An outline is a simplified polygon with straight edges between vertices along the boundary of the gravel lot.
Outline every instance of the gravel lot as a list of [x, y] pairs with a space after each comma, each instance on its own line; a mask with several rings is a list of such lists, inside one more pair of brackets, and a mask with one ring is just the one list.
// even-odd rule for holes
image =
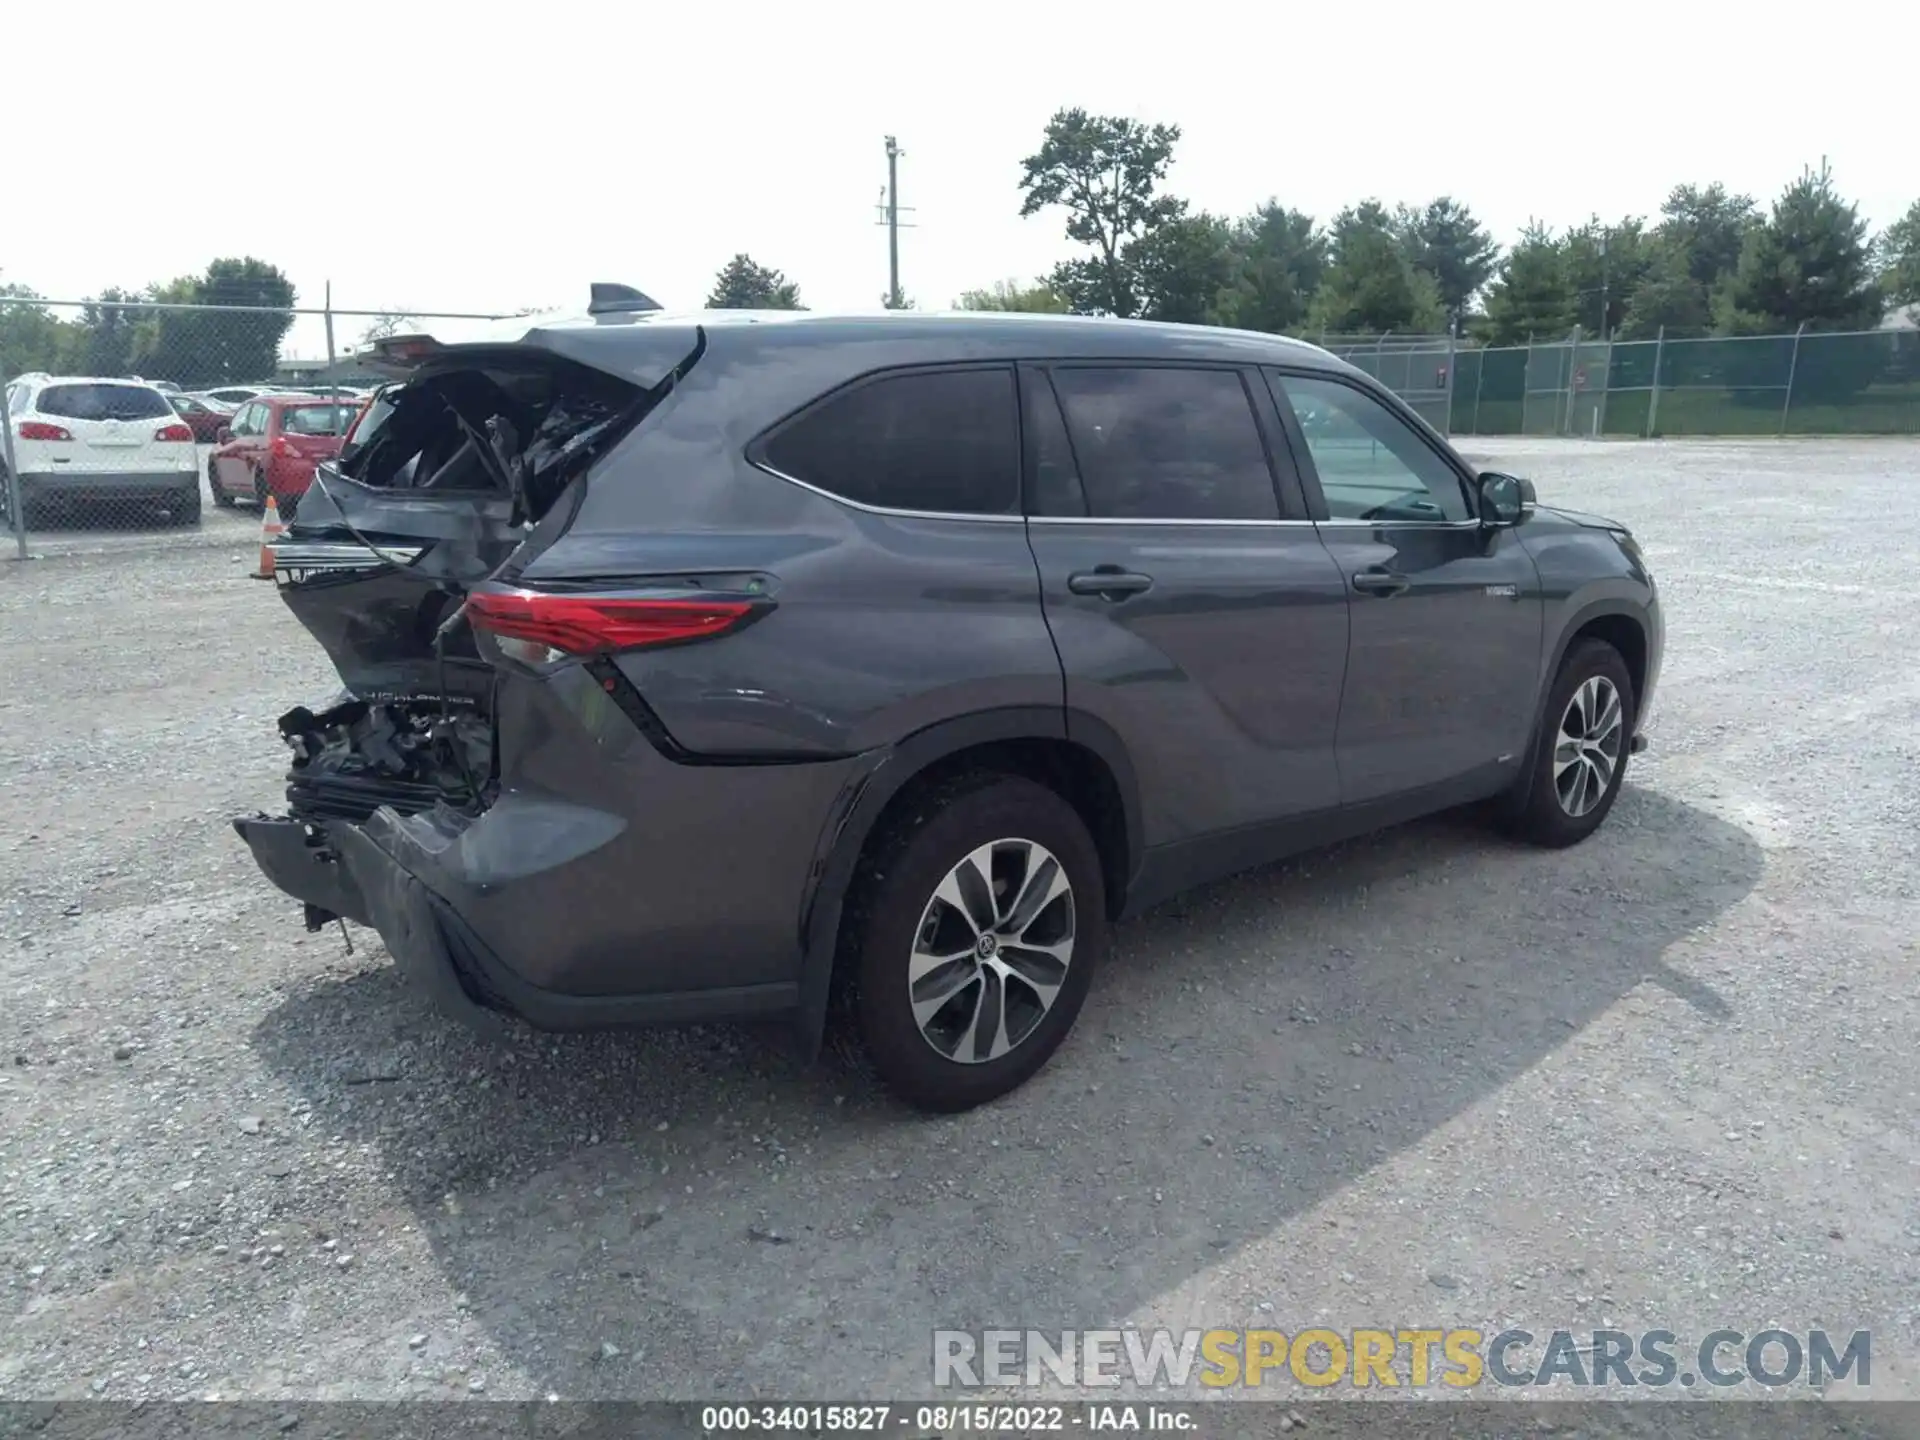
[[1535, 476], [1543, 496], [1630, 522], [1661, 578], [1670, 638], [1652, 745], [1596, 840], [1559, 855], [1520, 850], [1446, 818], [1216, 886], [1125, 928], [1072, 1039], [1038, 1080], [997, 1106], [943, 1121], [905, 1114], [836, 1062], [800, 1071], [754, 1035], [723, 1029], [481, 1043], [416, 1004], [371, 932], [308, 934], [229, 830], [230, 814], [276, 806], [284, 763], [272, 718], [331, 689], [333, 673], [267, 585], [250, 582], [258, 517], [210, 510], [199, 533], [53, 537], [43, 559], [0, 567], [0, 1398], [924, 1397], [933, 1327], [1521, 1325], [1532, 1328], [1873, 1330], [1873, 1396], [1920, 1397], [1920, 1136], [1914, 814], [1920, 798], [1920, 671], [1913, 658], [1920, 442], [1586, 444], [1473, 441], [1469, 454]]

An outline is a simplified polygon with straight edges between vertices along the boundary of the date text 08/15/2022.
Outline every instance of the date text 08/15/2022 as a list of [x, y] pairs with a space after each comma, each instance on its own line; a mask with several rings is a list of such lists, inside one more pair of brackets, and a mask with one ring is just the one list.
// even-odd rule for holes
[[949, 1435], [955, 1433], [1028, 1435], [1059, 1430], [1191, 1432], [1196, 1424], [1190, 1406], [1123, 1403], [1071, 1405], [1047, 1404], [964, 1404], [900, 1405], [870, 1404], [716, 1405], [703, 1408], [700, 1428], [708, 1434], [790, 1431], [804, 1433], [863, 1432]]

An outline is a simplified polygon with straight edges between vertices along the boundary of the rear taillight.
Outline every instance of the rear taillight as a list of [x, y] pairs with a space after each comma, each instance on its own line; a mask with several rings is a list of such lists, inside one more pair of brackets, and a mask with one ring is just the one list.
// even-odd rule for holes
[[191, 428], [184, 424], [173, 424], [162, 427], [155, 432], [155, 441], [164, 442], [191, 443], [194, 437]]
[[17, 433], [21, 440], [69, 442], [74, 438], [65, 428], [50, 423], [34, 421], [23, 421], [19, 423]]
[[523, 642], [503, 647], [517, 658], [538, 663], [567, 656], [584, 656], [712, 638], [739, 626], [755, 613], [756, 605], [750, 600], [640, 597], [552, 593], [528, 590], [474, 592], [467, 601], [467, 615], [473, 627], [504, 641]]

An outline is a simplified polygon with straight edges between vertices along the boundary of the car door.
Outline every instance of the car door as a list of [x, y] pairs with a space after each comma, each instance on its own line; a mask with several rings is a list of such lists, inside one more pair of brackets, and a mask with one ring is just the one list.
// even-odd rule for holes
[[[1264, 395], [1255, 409], [1259, 372], [1229, 365], [1077, 362], [1023, 366], [1030, 542], [1040, 570], [1044, 608], [1064, 670], [1069, 733], [1081, 714], [1110, 726], [1130, 753], [1139, 794], [1142, 836], [1164, 892], [1188, 879], [1256, 860], [1273, 823], [1338, 807], [1333, 755], [1349, 610], [1342, 577], [1310, 521]], [[1248, 853], [1197, 859], [1186, 875], [1177, 852], [1200, 858], [1213, 848], [1200, 842], [1237, 831]]]
[[1471, 476], [1445, 448], [1359, 379], [1270, 369], [1267, 375], [1295, 446], [1308, 503], [1352, 597], [1350, 635], [1336, 746], [1343, 802], [1358, 806], [1438, 786], [1494, 784], [1502, 772], [1516, 772], [1530, 733], [1540, 660], [1543, 601], [1535, 564], [1512, 528], [1488, 529], [1479, 524]]
[[252, 477], [247, 448], [260, 407], [249, 402], [236, 413], [229, 428], [229, 439], [214, 452], [214, 464], [220, 488], [230, 495], [245, 496], [252, 494]]

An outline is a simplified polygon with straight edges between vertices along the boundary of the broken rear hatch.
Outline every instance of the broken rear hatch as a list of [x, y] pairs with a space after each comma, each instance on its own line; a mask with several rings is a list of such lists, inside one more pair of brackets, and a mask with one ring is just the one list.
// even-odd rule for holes
[[383, 342], [387, 367], [405, 378], [370, 406], [339, 457], [322, 464], [298, 513], [273, 547], [275, 580], [283, 601], [331, 658], [345, 689], [323, 702], [294, 708], [279, 719], [280, 734], [292, 752], [285, 816], [253, 815], [232, 822], [271, 881], [304, 904], [310, 930], [341, 916], [367, 923], [366, 907], [327, 842], [329, 824], [363, 822], [383, 805], [407, 816], [442, 805], [474, 815], [491, 803], [493, 670], [477, 653], [461, 608], [470, 587], [522, 564], [565, 530], [594, 460], [641, 421], [701, 354], [705, 338], [697, 328], [664, 331], [652, 345], [630, 330], [612, 344], [606, 327], [635, 323], [633, 306], [580, 323], [535, 327], [513, 342], [447, 346], [421, 336]]

